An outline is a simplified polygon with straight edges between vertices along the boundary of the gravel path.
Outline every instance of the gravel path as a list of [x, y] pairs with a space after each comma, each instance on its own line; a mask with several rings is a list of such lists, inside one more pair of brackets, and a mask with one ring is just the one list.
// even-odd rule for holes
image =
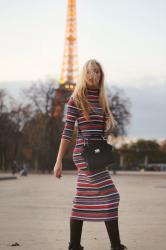
[[[56, 179], [53, 175], [40, 175], [30, 174], [26, 177], [17, 175], [18, 179], [0, 181], [0, 250], [16, 249], [25, 250], [67, 250], [69, 238], [69, 219], [75, 188], [76, 174], [66, 172], [60, 180]], [[120, 194], [119, 217], [119, 224], [121, 240], [123, 244], [127, 245], [129, 250], [154, 250], [158, 249], [162, 250], [166, 250], [166, 173], [154, 174], [141, 173], [141, 174], [120, 173], [111, 176]], [[82, 240], [81, 244], [85, 246], [85, 250], [110, 250], [109, 241], [104, 223], [102, 222], [84, 222], [83, 229]], [[16, 242], [20, 245], [18, 246], [9, 246]]]

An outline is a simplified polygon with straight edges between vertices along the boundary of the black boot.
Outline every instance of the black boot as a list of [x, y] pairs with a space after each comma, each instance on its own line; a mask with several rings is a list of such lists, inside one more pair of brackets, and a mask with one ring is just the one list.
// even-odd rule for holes
[[77, 247], [72, 246], [72, 245], [69, 241], [69, 245], [68, 249], [71, 250], [83, 250], [84, 248], [84, 247], [80, 245], [81, 246]]
[[68, 249], [71, 250], [81, 250], [85, 249], [81, 246], [80, 241], [81, 243], [81, 237], [82, 231], [83, 221], [70, 218], [70, 240]]
[[121, 244], [119, 232], [118, 218], [110, 220], [109, 221], [105, 221], [105, 223], [107, 230], [110, 240], [111, 244], [111, 250], [125, 250], [128, 248], [125, 245]]
[[111, 247], [111, 250], [126, 250], [127, 248], [125, 245], [121, 244], [120, 245], [114, 248], [115, 247]]

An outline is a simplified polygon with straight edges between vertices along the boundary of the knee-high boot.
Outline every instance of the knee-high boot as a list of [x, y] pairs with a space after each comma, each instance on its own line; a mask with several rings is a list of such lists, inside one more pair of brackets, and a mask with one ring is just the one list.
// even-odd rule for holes
[[108, 233], [111, 244], [111, 250], [124, 250], [128, 248], [125, 245], [121, 244], [119, 231], [118, 218], [117, 219], [113, 219], [108, 221], [105, 221], [106, 228]]
[[70, 240], [68, 249], [71, 250], [81, 250], [85, 249], [81, 246], [81, 243], [80, 245], [82, 232], [83, 221], [75, 219], [70, 218]]

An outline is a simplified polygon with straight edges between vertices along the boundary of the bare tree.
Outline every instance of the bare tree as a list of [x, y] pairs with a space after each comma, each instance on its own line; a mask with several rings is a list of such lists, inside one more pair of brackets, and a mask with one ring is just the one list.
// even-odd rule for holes
[[110, 108], [114, 117], [116, 120], [118, 124], [117, 128], [113, 130], [112, 134], [113, 134], [114, 137], [126, 135], [127, 133], [127, 127], [130, 123], [131, 115], [130, 111], [131, 103], [130, 99], [126, 96], [124, 90], [114, 86], [110, 89], [107, 89], [107, 94], [110, 104]]
[[44, 82], [42, 81], [34, 82], [29, 88], [23, 89], [22, 90], [22, 95], [24, 99], [25, 104], [26, 102], [31, 105], [33, 114], [40, 113], [47, 114], [45, 115], [49, 116], [51, 115], [52, 107], [52, 102], [54, 101], [55, 97], [55, 91], [58, 85], [57, 81], [50, 79], [48, 79], [48, 80]]

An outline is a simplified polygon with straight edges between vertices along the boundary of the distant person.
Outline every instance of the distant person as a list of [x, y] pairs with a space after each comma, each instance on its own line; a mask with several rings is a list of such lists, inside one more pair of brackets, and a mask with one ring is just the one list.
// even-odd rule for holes
[[86, 171], [87, 163], [82, 153], [83, 152], [84, 138], [91, 140], [101, 140], [101, 135], [103, 135], [103, 131], [105, 131], [116, 126], [117, 124], [110, 110], [107, 98], [105, 93], [104, 80], [104, 74], [100, 63], [95, 60], [90, 60], [85, 63], [83, 68], [80, 80], [77, 84], [74, 91], [67, 104], [67, 114], [58, 154], [54, 168], [54, 175], [59, 179], [62, 175], [62, 160], [65, 154], [65, 152], [72, 138], [75, 123], [77, 120], [78, 128], [76, 143], [73, 153], [73, 159], [78, 171], [76, 194], [73, 201], [73, 205], [70, 218], [70, 240], [68, 250], [82, 250], [85, 248], [81, 244], [81, 238], [83, 221], [100, 222], [105, 222], [106, 227], [111, 244], [111, 250], [124, 250], [128, 248], [125, 245], [121, 244], [119, 232], [118, 219], [118, 209], [120, 198], [119, 192], [118, 191], [114, 184], [109, 171], [104, 169], [100, 171]]
[[27, 176], [28, 174], [28, 170], [27, 165], [24, 161], [21, 171], [20, 169], [20, 176]]
[[18, 170], [17, 163], [15, 159], [12, 163], [11, 167], [12, 171], [12, 174], [15, 175], [15, 174]]

